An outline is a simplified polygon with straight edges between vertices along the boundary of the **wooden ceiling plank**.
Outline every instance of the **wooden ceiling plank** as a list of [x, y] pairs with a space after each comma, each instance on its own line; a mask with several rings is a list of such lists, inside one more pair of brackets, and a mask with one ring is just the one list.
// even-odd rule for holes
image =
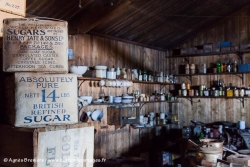
[[111, 11], [107, 14], [103, 16], [98, 20], [97, 20], [87, 27], [88, 26], [82, 26], [77, 29], [80, 29], [80, 33], [84, 34], [88, 32], [101, 23], [114, 15], [125, 7], [131, 3], [131, 1], [130, 0], [126, 0], [125, 2], [120, 5], [116, 8]]
[[140, 46], [148, 48], [157, 50], [166, 52], [168, 50], [158, 47], [156, 47], [148, 45], [145, 44], [132, 41], [120, 38], [119, 38], [112, 36], [107, 35], [96, 32], [91, 31], [87, 33], [87, 34], [95, 36], [99, 36], [100, 37], [109, 39], [118, 41], [123, 42], [129, 44]]
[[63, 14], [65, 15], [61, 15], [60, 18], [60, 19], [64, 19], [64, 17], [67, 21], [74, 17], [77, 13], [85, 9], [85, 7], [86, 7], [95, 0], [85, 0], [84, 3], [81, 4], [81, 9], [79, 6], [78, 9], [72, 7], [70, 11], [69, 9], [68, 11]]

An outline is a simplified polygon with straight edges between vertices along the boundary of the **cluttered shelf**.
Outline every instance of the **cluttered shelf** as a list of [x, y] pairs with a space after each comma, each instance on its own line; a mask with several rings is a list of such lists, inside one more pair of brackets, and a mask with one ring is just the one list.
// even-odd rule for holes
[[250, 49], [246, 49], [248, 50], [239, 50], [231, 51], [215, 52], [202, 53], [198, 54], [188, 54], [178, 55], [166, 56], [166, 58], [179, 58], [188, 57], [192, 57], [207, 56], [219, 55], [228, 54], [235, 54], [246, 53], [250, 52]]
[[101, 102], [97, 103], [99, 102], [91, 103], [88, 105], [116, 105], [125, 104], [123, 105], [128, 104], [136, 104], [136, 103], [140, 104], [153, 103], [179, 103], [179, 101], [177, 100], [172, 100], [168, 101], [142, 101], [138, 102], [124, 103], [120, 102], [122, 103], [109, 103]]
[[[116, 79], [119, 80], [125, 80], [132, 81], [134, 83], [150, 84], [154, 84], [167, 85], [179, 85], [179, 83], [162, 82], [158, 82], [142, 81], [136, 80], [120, 79]], [[94, 78], [86, 77], [78, 77], [78, 80], [83, 81], [98, 81], [105, 80], [108, 78], [96, 78], [92, 77]], [[107, 79], [110, 80], [117, 80], [115, 79]]]

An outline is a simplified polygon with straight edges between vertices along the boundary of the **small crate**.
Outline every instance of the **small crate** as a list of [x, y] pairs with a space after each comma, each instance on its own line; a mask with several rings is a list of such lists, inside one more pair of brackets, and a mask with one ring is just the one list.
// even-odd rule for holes
[[250, 64], [239, 64], [238, 67], [238, 72], [249, 72], [250, 70]]
[[216, 42], [212, 44], [213, 46], [213, 52], [220, 52], [220, 42]]
[[204, 53], [208, 53], [213, 51], [213, 44], [211, 43], [207, 43], [209, 44], [204, 44], [203, 47]]
[[132, 107], [114, 106], [110, 106], [112, 107], [108, 107], [107, 112], [107, 123], [110, 125], [116, 125], [117, 127], [121, 127], [126, 125], [127, 124], [138, 124], [139, 122], [139, 107]]

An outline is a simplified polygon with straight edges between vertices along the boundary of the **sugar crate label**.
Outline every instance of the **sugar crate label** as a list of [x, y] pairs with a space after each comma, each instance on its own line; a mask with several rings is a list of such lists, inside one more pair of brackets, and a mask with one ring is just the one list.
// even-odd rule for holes
[[68, 57], [67, 53], [68, 45], [68, 36], [67, 27], [68, 23], [65, 21], [46, 20], [35, 18], [16, 18], [14, 19], [4, 19], [3, 26], [3, 71], [8, 72], [23, 72], [21, 71], [30, 72], [39, 72], [62, 73], [68, 73]]
[[31, 73], [15, 73], [15, 126], [20, 127], [47, 125], [68, 124], [78, 123], [77, 95], [77, 76], [74, 74], [53, 74]]
[[81, 128], [77, 128], [64, 130], [60, 130], [43, 132], [39, 132], [38, 139], [37, 167], [71, 167], [69, 166], [80, 167], [93, 166], [94, 144], [94, 127], [83, 127]]

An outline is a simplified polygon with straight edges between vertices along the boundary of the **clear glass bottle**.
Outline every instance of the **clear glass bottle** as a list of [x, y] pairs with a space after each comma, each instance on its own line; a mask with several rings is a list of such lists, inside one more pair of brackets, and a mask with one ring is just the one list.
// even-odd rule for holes
[[139, 81], [142, 81], [142, 73], [140, 69], [139, 72], [139, 76], [138, 77]]

